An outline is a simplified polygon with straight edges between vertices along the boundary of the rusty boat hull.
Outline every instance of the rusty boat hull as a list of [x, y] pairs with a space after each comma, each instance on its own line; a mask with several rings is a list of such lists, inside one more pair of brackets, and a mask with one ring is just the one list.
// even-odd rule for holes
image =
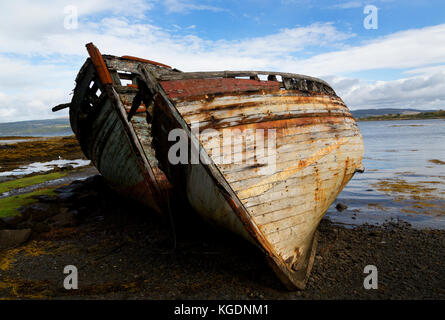
[[[204, 219], [237, 233], [261, 249], [276, 274], [289, 289], [304, 288], [313, 263], [317, 240], [317, 227], [324, 214], [354, 174], [361, 170], [364, 150], [363, 140], [355, 120], [342, 100], [326, 82], [315, 78], [294, 74], [262, 71], [182, 72], [151, 61], [129, 57], [102, 56], [94, 46], [89, 46], [90, 57], [79, 74], [73, 100], [69, 106], [72, 126], [86, 154], [110, 183], [121, 193], [133, 197], [160, 212], [165, 211], [168, 195], [173, 191], [185, 194], [188, 202]], [[173, 164], [169, 157], [169, 152], [176, 142], [169, 138], [169, 133], [176, 129], [182, 130], [190, 146], [195, 146], [199, 152], [200, 159], [196, 164], [188, 158], [186, 163]], [[274, 148], [262, 154], [256, 153], [257, 146], [246, 143], [251, 132], [260, 132], [268, 146], [273, 142]], [[94, 110], [87, 118], [82, 111], [92, 98], [85, 98], [85, 92], [96, 91], [95, 83], [102, 93], [90, 107]], [[223, 134], [229, 130], [236, 132], [243, 139], [226, 141]], [[273, 171], [266, 166], [264, 160], [267, 155], [274, 158]], [[245, 161], [225, 161], [226, 155]], [[86, 89], [93, 82], [93, 89]], [[130, 81], [124, 86], [122, 80]]]
[[[193, 208], [206, 219], [235, 232], [261, 248], [278, 276], [289, 289], [304, 288], [313, 263], [317, 240], [317, 227], [324, 214], [353, 175], [362, 169], [362, 161], [364, 150], [362, 137], [355, 121], [344, 103], [327, 84], [317, 79], [295, 75], [281, 74], [282, 81], [276, 81], [276, 74], [262, 72], [253, 72], [248, 79], [225, 78], [223, 73], [214, 73], [191, 75], [189, 80], [186, 75], [166, 75], [160, 83], [167, 97], [158, 99], [159, 111], [159, 128], [153, 127], [164, 140], [155, 148], [165, 155], [172, 146], [164, 134], [178, 127], [189, 131], [190, 139], [198, 140], [203, 155], [208, 157], [207, 165], [200, 164], [172, 165], [165, 158], [160, 160], [170, 173], [169, 177], [174, 185], [182, 185]], [[220, 152], [215, 152], [215, 139], [222, 144], [216, 148], [224, 148], [224, 130], [237, 130], [241, 137], [248, 138], [248, 131], [263, 130], [264, 140], [270, 135], [267, 130], [275, 130], [275, 147], [272, 151], [276, 161], [274, 170], [267, 170], [255, 152], [248, 153], [257, 146], [249, 146], [244, 140], [238, 148], [234, 140], [228, 143], [230, 159], [225, 164]], [[199, 131], [212, 129], [212, 140], [205, 135], [196, 135], [191, 128], [198, 123]], [[251, 157], [253, 161], [233, 162], [235, 158], [246, 160]], [[260, 81], [257, 75], [263, 75], [271, 80]]]

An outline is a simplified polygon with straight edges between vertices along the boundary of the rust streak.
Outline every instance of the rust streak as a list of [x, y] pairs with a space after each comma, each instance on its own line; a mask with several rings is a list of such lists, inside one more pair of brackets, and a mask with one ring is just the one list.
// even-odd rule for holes
[[332, 124], [343, 123], [346, 118], [351, 118], [353, 117], [345, 114], [341, 114], [338, 116], [327, 116], [323, 114], [319, 116], [305, 114], [303, 117], [294, 117], [282, 118], [275, 116], [267, 117], [263, 117], [254, 122], [251, 119], [251, 123], [243, 123], [243, 120], [239, 121], [241, 123], [232, 125], [229, 123], [225, 125], [211, 124], [213, 123], [201, 125], [200, 129], [212, 128], [215, 129], [225, 128], [240, 129], [241, 131], [249, 129], [283, 129], [292, 128], [296, 126], [312, 125], [319, 124]]

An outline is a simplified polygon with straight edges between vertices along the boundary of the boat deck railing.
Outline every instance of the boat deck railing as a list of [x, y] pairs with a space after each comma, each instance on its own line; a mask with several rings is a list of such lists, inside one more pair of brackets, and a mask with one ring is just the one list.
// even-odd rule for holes
[[255, 80], [272, 81], [280, 82], [280, 87], [287, 90], [295, 90], [315, 92], [332, 95], [336, 95], [335, 92], [328, 83], [318, 78], [300, 74], [271, 71], [219, 71], [197, 72], [182, 72], [176, 69], [172, 69], [168, 66], [165, 68], [158, 68], [165, 66], [159, 63], [152, 63], [148, 60], [131, 57], [117, 57], [105, 55], [103, 55], [112, 74], [117, 72], [117, 74], [121, 80], [131, 81], [136, 77], [137, 69], [134, 64], [139, 63], [150, 64], [157, 67], [153, 68], [155, 78], [159, 81], [171, 81], [180, 80], [203, 79], [226, 78], [249, 79]]

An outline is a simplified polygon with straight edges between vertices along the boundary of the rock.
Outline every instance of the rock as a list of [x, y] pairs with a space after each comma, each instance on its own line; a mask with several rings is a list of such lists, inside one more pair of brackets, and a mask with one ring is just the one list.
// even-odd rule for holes
[[4, 221], [1, 217], [0, 220], [0, 230], [5, 229], [9, 228], [8, 227], [8, 224], [5, 222]]
[[45, 223], [41, 222], [38, 222], [31, 226], [33, 232], [40, 233], [42, 233], [50, 231], [50, 226]]
[[[0, 225], [5, 224], [6, 224], [8, 230], [9, 229], [13, 229], [24, 220], [23, 216], [21, 215], [14, 215], [16, 216], [11, 216], [3, 218], [0, 219], [2, 222]], [[1, 230], [1, 226], [0, 228]]]
[[336, 206], [337, 211], [341, 212], [347, 209], [348, 207], [348, 206], [339, 202]]
[[65, 171], [72, 170], [75, 168], [71, 165], [67, 164], [67, 165], [60, 166], [59, 169], [61, 171]]
[[58, 207], [48, 203], [36, 203], [21, 209], [22, 212], [30, 217], [31, 221], [36, 222], [40, 222], [58, 213]]
[[96, 185], [100, 185], [104, 184], [104, 180], [102, 176], [103, 175], [96, 175], [89, 177], [86, 180], [85, 178], [85, 183], [88, 184]]
[[59, 200], [64, 201], [70, 200], [74, 198], [77, 195], [73, 192], [62, 192], [64, 193], [59, 193]]
[[50, 222], [51, 222], [53, 226], [66, 227], [74, 226], [76, 223], [76, 219], [73, 214], [74, 213], [68, 212], [63, 212], [51, 217]]
[[19, 245], [28, 240], [29, 237], [31, 233], [31, 229], [23, 229], [19, 230], [0, 230], [0, 249], [3, 249], [13, 247]]
[[74, 181], [70, 184], [69, 185], [60, 187], [54, 190], [54, 192], [59, 193], [74, 192], [80, 189], [83, 185], [83, 181], [75, 180], [77, 181]]
[[5, 145], [0, 145], [0, 150], [16, 149], [18, 147], [12, 144], [7, 144]]
[[32, 229], [34, 223], [30, 221], [23, 221], [21, 222], [17, 225], [15, 229]]
[[52, 203], [57, 202], [57, 197], [54, 196], [43, 195], [35, 197], [40, 202], [48, 203]]

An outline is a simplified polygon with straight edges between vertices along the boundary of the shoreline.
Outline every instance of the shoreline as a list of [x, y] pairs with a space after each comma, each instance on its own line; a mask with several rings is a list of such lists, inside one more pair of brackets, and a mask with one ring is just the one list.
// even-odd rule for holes
[[445, 119], [445, 111], [441, 110], [429, 112], [420, 112], [413, 114], [394, 113], [390, 113], [383, 115], [365, 116], [367, 117], [356, 118], [357, 121], [376, 121], [399, 120], [422, 120], [441, 119]]
[[[243, 300], [256, 299], [445, 299], [445, 269], [442, 265], [445, 254], [445, 230], [416, 229], [403, 222], [390, 222], [379, 226], [366, 224], [342, 226], [324, 218], [319, 227], [320, 235], [313, 268], [305, 291], [290, 292], [285, 289], [267, 264], [260, 250], [233, 234], [213, 227], [199, 218], [197, 214], [187, 209], [174, 213], [178, 246], [173, 250], [171, 227], [167, 217], [161, 217], [131, 200], [123, 198], [110, 189], [94, 167], [90, 166], [74, 169], [68, 166], [48, 172], [28, 175], [21, 179], [9, 178], [0, 182], [0, 190], [12, 193], [1, 199], [0, 217], [6, 203], [10, 210], [18, 210], [21, 214], [0, 218], [0, 248], [5, 241], [4, 234], [22, 234], [0, 250], [0, 299], [238, 299]], [[63, 270], [66, 265], [77, 265], [79, 272], [79, 290], [67, 291], [62, 286], [64, 277]], [[379, 287], [376, 291], [363, 289], [364, 269], [368, 264], [378, 267]], [[56, 145], [51, 156], [44, 154], [46, 161], [60, 152], [82, 152], [71, 138], [54, 138]], [[37, 150], [31, 157], [33, 161], [39, 160], [43, 149], [48, 145], [36, 146], [20, 142], [8, 150], [15, 151]], [[28, 162], [10, 154], [16, 165]], [[69, 150], [64, 149], [64, 142], [70, 143]], [[401, 185], [411, 190], [411, 186]]]
[[376, 119], [360, 118], [356, 118], [356, 121], [358, 122], [362, 122], [381, 121], [398, 121], [417, 120], [445, 120], [445, 117], [439, 117], [435, 118], [412, 118], [414, 119], [409, 118], [407, 119], [403, 118], [385, 119]]
[[[56, 196], [38, 195], [38, 202], [21, 211], [27, 219], [8, 222], [10, 228], [30, 228], [32, 232], [28, 240], [20, 245], [0, 251], [0, 272], [3, 282], [0, 286], [0, 298], [7, 299], [27, 298], [56, 299], [284, 299], [445, 299], [444, 283], [445, 273], [441, 260], [445, 254], [445, 230], [414, 230], [406, 223], [390, 223], [380, 226], [364, 225], [349, 229], [323, 219], [319, 227], [320, 236], [314, 265], [305, 291], [288, 292], [270, 269], [259, 250], [237, 236], [210, 226], [192, 213], [175, 212], [178, 246], [173, 251], [171, 230], [167, 220], [129, 200], [120, 199], [107, 186], [101, 176], [93, 176], [83, 181], [77, 181], [55, 190]], [[79, 290], [69, 291], [63, 289], [63, 267], [70, 264], [77, 265], [80, 275]], [[379, 287], [376, 291], [363, 289], [364, 269], [365, 265], [374, 265], [378, 267]]]

